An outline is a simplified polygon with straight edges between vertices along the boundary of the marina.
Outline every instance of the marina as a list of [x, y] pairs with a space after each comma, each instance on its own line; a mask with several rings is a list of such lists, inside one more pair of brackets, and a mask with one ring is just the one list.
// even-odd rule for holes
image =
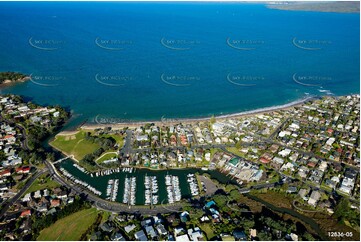
[[181, 190], [179, 186], [179, 178], [178, 176], [166, 175], [165, 180], [166, 187], [168, 196], [168, 203], [172, 204], [181, 200]]
[[129, 177], [131, 178], [126, 177], [125, 179], [124, 188], [123, 199], [123, 203], [129, 205], [135, 205], [136, 203], [136, 177]]
[[83, 186], [96, 195], [101, 196], [102, 194], [102, 192], [101, 192], [90, 185], [86, 182], [80, 180], [76, 178], [68, 172], [63, 168], [60, 168], [60, 170], [65, 177], [66, 177], [75, 183]]
[[86, 174], [89, 174], [89, 172], [85, 170], [86, 169], [82, 167], [75, 163], [72, 165], [81, 171]]
[[199, 187], [196, 179], [197, 175], [205, 173], [209, 174], [220, 182], [227, 183], [232, 183], [232, 179], [217, 171], [204, 171], [200, 169], [191, 168], [183, 169], [159, 170], [159, 171], [142, 168], [133, 168], [133, 169], [122, 167], [97, 172], [98, 176], [94, 173], [86, 173], [74, 166], [75, 161], [70, 160], [66, 160], [56, 165], [65, 177], [82, 186], [91, 192], [106, 200], [122, 203], [126, 204], [130, 206], [137, 205], [144, 205], [151, 206], [155, 205], [179, 202], [181, 199], [196, 196], [197, 192], [199, 193]]
[[111, 201], [115, 201], [118, 193], [119, 181], [119, 179], [114, 179], [116, 180], [110, 179], [108, 182], [107, 191], [106, 189], [106, 194], [107, 198], [106, 199]]
[[187, 177], [187, 181], [189, 184], [192, 196], [196, 196], [199, 195], [199, 190], [197, 182], [197, 180], [194, 174], [188, 174]]
[[145, 187], [145, 205], [154, 205], [158, 204], [159, 200], [158, 199], [158, 186], [157, 177], [155, 176], [147, 176], [146, 174], [144, 183]]
[[[108, 169], [99, 171], [99, 172], [90, 173], [91, 178], [92, 177], [96, 176], [95, 177], [107, 176], [112, 174], [121, 173], [128, 173], [130, 174], [136, 171], [136, 168], [130, 167], [126, 167], [120, 168], [120, 167], [118, 168]], [[83, 167], [81, 171], [82, 171], [87, 174], [89, 174], [88, 173]]]

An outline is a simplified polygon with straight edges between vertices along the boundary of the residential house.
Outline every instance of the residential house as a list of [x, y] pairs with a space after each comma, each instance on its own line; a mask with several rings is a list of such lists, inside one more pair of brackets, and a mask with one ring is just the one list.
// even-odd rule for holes
[[145, 231], [141, 230], [137, 232], [134, 234], [134, 235], [136, 239], [136, 240], [141, 241], [148, 241], [147, 237], [144, 232]]
[[314, 192], [313, 190], [308, 201], [308, 205], [309, 204], [313, 206], [316, 207], [316, 206], [318, 202], [321, 197], [321, 195], [319, 191], [314, 190]]

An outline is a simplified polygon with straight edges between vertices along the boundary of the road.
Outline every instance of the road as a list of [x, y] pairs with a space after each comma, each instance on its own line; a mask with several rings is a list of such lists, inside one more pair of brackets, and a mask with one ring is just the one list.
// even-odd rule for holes
[[[150, 148], [143, 148], [131, 149], [130, 151], [131, 153], [148, 151], [149, 152], [156, 150], [157, 151], [161, 151], [165, 152], [171, 150], [176, 150], [174, 151], [180, 150], [184, 150], [188, 148], [190, 148], [186, 146], [160, 146], [162, 147]], [[202, 148], [203, 149], [208, 149], [215, 148], [222, 149], [228, 147], [233, 147], [236, 145], [230, 145], [232, 144], [227, 145], [223, 144], [206, 144], [202, 145], [192, 145], [191, 148], [194, 149]]]
[[133, 137], [133, 131], [129, 129], [127, 129], [126, 132], [126, 136], [125, 140], [124, 145], [121, 151], [126, 155], [130, 154], [132, 151], [132, 143], [131, 141]]
[[40, 175], [44, 174], [47, 170], [45, 169], [41, 170], [37, 170], [33, 175], [26, 183], [22, 189], [12, 198], [7, 201], [6, 201], [4, 206], [0, 212], [0, 219], [1, 219], [12, 205], [19, 199], [32, 184]]

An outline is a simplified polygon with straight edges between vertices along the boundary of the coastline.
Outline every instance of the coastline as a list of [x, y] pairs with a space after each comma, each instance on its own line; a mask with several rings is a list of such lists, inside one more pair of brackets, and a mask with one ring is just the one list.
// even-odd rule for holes
[[4, 88], [15, 85], [21, 83], [23, 83], [30, 80], [32, 78], [29, 76], [25, 76], [25, 77], [20, 79], [14, 80], [10, 80], [8, 79], [3, 81], [5, 82], [0, 83], [0, 89], [3, 88]]
[[[160, 120], [138, 121], [131, 122], [113, 123], [85, 123], [79, 126], [80, 129], [87, 130], [91, 130], [99, 128], [111, 127], [114, 129], [132, 128], [151, 123], [153, 123], [158, 126], [169, 125], [173, 125], [181, 123], [184, 124], [190, 124], [200, 122], [208, 121], [214, 116], [207, 116], [209, 117], [195, 118], [190, 118], [168, 119]], [[308, 101], [314, 100], [318, 98], [317, 96], [311, 96], [293, 101], [285, 104], [268, 107], [235, 113], [223, 115], [215, 116], [213, 117], [218, 120], [223, 120], [229, 118], [236, 118], [245, 117], [253, 115], [266, 113], [276, 111], [289, 109], [303, 104]]]

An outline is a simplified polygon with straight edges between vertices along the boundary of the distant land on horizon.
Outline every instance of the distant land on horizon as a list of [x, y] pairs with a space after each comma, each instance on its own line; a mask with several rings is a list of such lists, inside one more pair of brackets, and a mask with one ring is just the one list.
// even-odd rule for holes
[[345, 13], [360, 13], [360, 5], [359, 1], [322, 1], [309, 2], [301, 1], [286, 1], [284, 2], [268, 2], [267, 7], [273, 9], [283, 10], [304, 11], [330, 12]]

